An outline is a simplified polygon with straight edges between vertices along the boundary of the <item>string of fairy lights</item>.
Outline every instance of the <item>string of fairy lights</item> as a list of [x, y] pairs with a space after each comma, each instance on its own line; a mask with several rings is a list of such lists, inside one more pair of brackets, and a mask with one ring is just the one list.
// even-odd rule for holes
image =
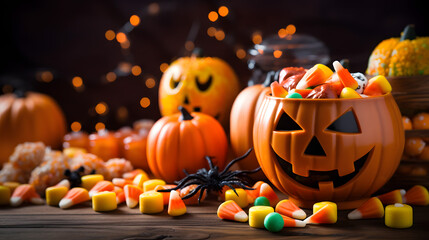
[[[129, 35], [133, 30], [140, 25], [142, 17], [158, 15], [162, 8], [159, 3], [154, 2], [150, 4], [139, 13], [132, 15], [126, 23], [117, 31], [109, 29], [105, 31], [104, 36], [107, 41], [116, 41], [121, 47], [123, 56], [125, 60], [118, 63], [117, 67], [112, 71], [107, 72], [101, 79], [106, 84], [114, 82], [120, 77], [126, 77], [132, 75], [138, 78], [142, 73], [142, 68], [138, 65], [132, 63], [132, 54], [130, 50], [131, 42]], [[218, 9], [210, 11], [207, 16], [212, 26], [208, 27], [206, 32], [208, 36], [214, 38], [220, 42], [224, 41], [228, 36], [222, 28], [216, 26], [219, 22], [228, 17], [230, 11], [227, 6], [220, 6]], [[89, 112], [94, 112], [100, 116], [106, 116], [110, 111], [109, 106], [106, 102], [101, 100], [94, 106], [89, 109]], [[36, 80], [47, 83], [54, 81], [54, 75], [50, 70], [36, 71]], [[85, 92], [85, 80], [80, 76], [73, 76], [70, 83], [77, 92]], [[297, 31], [294, 25], [290, 24], [284, 28], [280, 28], [277, 33], [279, 38], [289, 38]], [[245, 61], [247, 58], [247, 51], [236, 43], [233, 48], [238, 59]], [[116, 109], [116, 117], [125, 121], [128, 117], [128, 110], [125, 106], [121, 106]], [[145, 85], [148, 89], [152, 89], [157, 85], [157, 80], [149, 74], [144, 80]], [[256, 31], [251, 34], [251, 40], [253, 44], [258, 44], [262, 43], [263, 39], [261, 31]], [[140, 100], [139, 105], [144, 109], [151, 105], [151, 99], [144, 95]], [[187, 39], [184, 45], [186, 51], [191, 52], [195, 47], [194, 39]], [[82, 130], [82, 125], [79, 121], [75, 121], [70, 124], [70, 129], [75, 132]], [[104, 121], [99, 121], [95, 123], [94, 129], [98, 131], [106, 128]], [[13, 87], [7, 84], [2, 87], [3, 93], [9, 93], [13, 91]], [[280, 50], [273, 50], [273, 58], [280, 58], [284, 53]], [[159, 69], [162, 73], [169, 67], [169, 63], [160, 63]], [[263, 50], [258, 49], [259, 53], [263, 55]]]

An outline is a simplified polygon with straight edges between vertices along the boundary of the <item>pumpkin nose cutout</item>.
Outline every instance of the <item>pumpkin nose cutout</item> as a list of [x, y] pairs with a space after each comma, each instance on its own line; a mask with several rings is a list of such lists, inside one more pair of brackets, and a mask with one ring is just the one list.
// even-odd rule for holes
[[326, 154], [323, 148], [317, 138], [314, 136], [308, 145], [304, 153], [304, 154], [308, 155], [319, 156], [326, 156]]
[[189, 104], [189, 100], [187, 96], [185, 96], [184, 103], [185, 104]]

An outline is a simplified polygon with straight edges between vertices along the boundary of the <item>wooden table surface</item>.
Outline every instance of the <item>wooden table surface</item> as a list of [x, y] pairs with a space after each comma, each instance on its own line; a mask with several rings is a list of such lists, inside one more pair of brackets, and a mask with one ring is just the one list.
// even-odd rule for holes
[[[90, 206], [90, 202], [65, 210], [45, 205], [27, 205], [16, 208], [8, 207], [0, 208], [0, 239], [59, 239], [63, 240], [68, 239], [78, 240], [85, 239], [215, 239], [266, 239], [270, 238], [307, 239], [313, 238], [322, 239], [429, 239], [429, 206], [423, 207], [413, 207], [414, 225], [408, 229], [390, 229], [384, 225], [384, 219], [360, 220], [348, 220], [346, 216], [349, 211], [338, 211], [338, 223], [331, 225], [310, 225], [303, 228], [285, 228], [277, 233], [271, 233], [264, 229], [256, 229], [249, 227], [248, 223], [242, 223], [220, 220], [216, 214], [217, 208], [220, 203], [214, 199], [208, 199], [199, 206], [188, 206], [188, 213], [180, 217], [170, 217], [165, 210], [162, 214], [152, 215], [141, 214], [137, 208], [129, 209], [125, 204], [121, 204], [116, 211], [104, 213], [94, 212]], [[311, 210], [305, 209], [306, 213], [311, 215]], [[279, 194], [280, 199], [285, 198], [283, 194]]]

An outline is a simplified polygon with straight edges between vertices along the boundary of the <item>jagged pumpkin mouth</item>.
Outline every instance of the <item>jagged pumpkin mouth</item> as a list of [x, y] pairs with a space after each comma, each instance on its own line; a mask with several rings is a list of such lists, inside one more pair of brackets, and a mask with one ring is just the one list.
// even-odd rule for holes
[[285, 173], [294, 180], [302, 185], [316, 189], [319, 189], [319, 183], [326, 182], [332, 182], [334, 188], [339, 187], [347, 183], [357, 175], [362, 169], [366, 164], [367, 160], [372, 154], [374, 147], [369, 152], [362, 157], [355, 161], [354, 162], [354, 167], [355, 171], [343, 176], [339, 176], [338, 170], [324, 171], [319, 171], [309, 170], [309, 176], [307, 177], [303, 176], [293, 173], [292, 168], [292, 164], [286, 161], [275, 153], [278, 162]]

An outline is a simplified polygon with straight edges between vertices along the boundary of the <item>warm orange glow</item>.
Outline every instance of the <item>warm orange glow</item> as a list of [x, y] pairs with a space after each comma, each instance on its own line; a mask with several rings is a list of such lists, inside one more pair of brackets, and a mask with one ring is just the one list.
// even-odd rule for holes
[[218, 16], [217, 12], [213, 11], [211, 11], [208, 15], [208, 17], [211, 22], [215, 22], [218, 18]]
[[120, 42], [121, 48], [126, 49], [128, 49], [130, 46], [130, 42], [127, 40], [125, 41], [121, 43]]
[[140, 75], [142, 71], [140, 66], [136, 65], [132, 67], [131, 70], [131, 71], [134, 76], [138, 76]]
[[169, 66], [167, 63], [162, 63], [160, 66], [160, 70], [161, 72], [165, 72]]
[[149, 14], [154, 15], [158, 14], [160, 10], [160, 7], [158, 3], [152, 3], [148, 6], [148, 10]]
[[146, 97], [143, 97], [140, 101], [140, 103], [141, 107], [146, 108], [149, 106], [150, 106], [150, 99]]
[[260, 33], [259, 32], [255, 32], [254, 34], [253, 32], [252, 38], [252, 42], [255, 44], [260, 44], [262, 41], [262, 37]]
[[192, 51], [193, 50], [195, 46], [193, 42], [191, 41], [186, 41], [185, 45], [185, 49], [188, 51]]
[[106, 114], [108, 110], [108, 107], [106, 103], [105, 102], [101, 102], [97, 104], [95, 108], [96, 113], [100, 115]]
[[292, 35], [296, 32], [296, 28], [293, 24], [289, 24], [286, 28], [286, 32], [288, 35]]
[[110, 41], [115, 39], [116, 34], [115, 33], [113, 30], [107, 30], [105, 33], [105, 38]]
[[130, 18], [130, 21], [131, 25], [136, 26], [138, 26], [140, 23], [140, 17], [136, 15], [132, 15]]
[[122, 71], [124, 73], [129, 73], [131, 71], [132, 67], [131, 63], [127, 62], [122, 62], [120, 63], [119, 63], [118, 67], [120, 71]]
[[95, 130], [98, 131], [106, 129], [105, 128], [105, 124], [101, 122], [98, 122], [95, 126]]
[[121, 32], [119, 32], [118, 34], [117, 32], [116, 39], [119, 43], [125, 43], [123, 42], [127, 41], [127, 37], [125, 33]]
[[126, 107], [122, 106], [118, 108], [116, 114], [117, 119], [122, 122], [126, 121], [128, 118], [128, 111]]
[[53, 74], [49, 71], [43, 71], [42, 73], [41, 71], [40, 77], [41, 81], [48, 83], [52, 81], [53, 79]]
[[76, 122], [71, 123], [70, 128], [71, 126], [71, 130], [74, 132], [76, 132], [80, 131], [82, 126], [81, 125], [79, 122], [75, 121]]
[[145, 82], [146, 87], [151, 88], [155, 87], [156, 83], [157, 82], [153, 79], [155, 78], [147, 78]]
[[264, 50], [262, 49], [258, 49], [258, 53], [261, 54], [265, 53], [264, 52]]
[[209, 27], [207, 30], [207, 32], [208, 36], [213, 37], [214, 37], [216, 32], [216, 28], [212, 27]]
[[246, 51], [240, 48], [241, 49], [237, 49], [236, 52], [236, 54], [237, 58], [242, 59], [244, 59], [246, 56]]
[[225, 38], [225, 34], [223, 30], [220, 30], [215, 33], [215, 38], [220, 41], [221, 41]]
[[286, 29], [282, 28], [278, 31], [278, 36], [281, 38], [283, 38], [287, 36], [287, 34]]
[[75, 76], [72, 80], [72, 85], [77, 88], [81, 87], [83, 85], [83, 81], [81, 77], [77, 76]]
[[224, 17], [228, 15], [229, 11], [229, 10], [226, 6], [222, 6], [220, 7], [219, 7], [218, 11], [220, 16]]
[[113, 72], [108, 72], [106, 75], [106, 80], [109, 82], [113, 82], [115, 81], [117, 77], [115, 73]]
[[13, 87], [10, 85], [7, 84], [3, 86], [2, 89], [3, 93], [12, 93], [13, 91]]
[[273, 52], [273, 56], [276, 58], [280, 58], [282, 55], [282, 51], [278, 50], [276, 50]]

